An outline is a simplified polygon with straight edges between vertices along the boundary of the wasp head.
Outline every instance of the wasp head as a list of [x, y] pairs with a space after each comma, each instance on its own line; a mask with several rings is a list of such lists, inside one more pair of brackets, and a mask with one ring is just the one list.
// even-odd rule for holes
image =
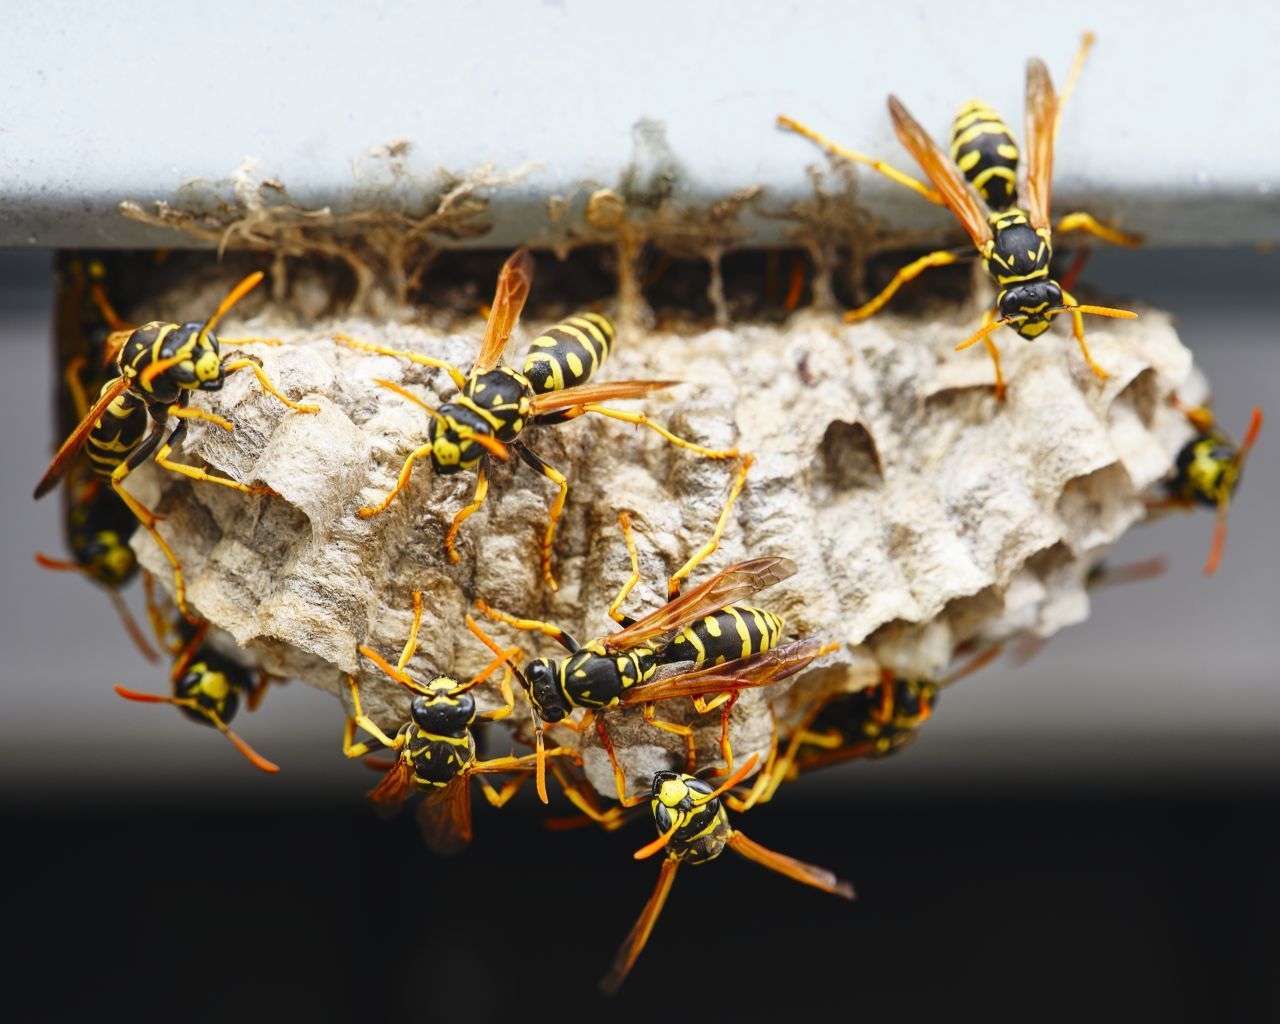
[[550, 659], [539, 658], [530, 663], [524, 673], [524, 680], [527, 686], [529, 698], [543, 722], [552, 723], [559, 722], [568, 714], [570, 709], [558, 685], [558, 673], [555, 665]]
[[447, 403], [438, 409], [438, 416], [433, 416], [429, 432], [433, 468], [436, 473], [446, 475], [474, 468], [487, 453], [485, 447], [474, 440], [474, 435], [492, 435], [492, 427], [486, 420], [467, 407], [453, 403]]
[[132, 578], [137, 569], [137, 559], [127, 539], [113, 530], [104, 530], [96, 533], [77, 553], [77, 557], [93, 579], [111, 588], [119, 587]]
[[1174, 484], [1186, 497], [1205, 505], [1216, 506], [1234, 493], [1240, 477], [1240, 455], [1238, 446], [1224, 435], [1214, 429], [1200, 433], [1181, 450], [1177, 458]]
[[226, 724], [233, 719], [238, 709], [240, 695], [234, 668], [226, 664], [211, 651], [206, 651], [188, 667], [186, 674], [175, 685], [175, 696], [195, 701], [195, 706], [181, 709], [192, 720], [215, 726], [214, 715]]
[[1009, 323], [1019, 335], [1029, 340], [1038, 337], [1047, 330], [1054, 316], [1064, 311], [1064, 297], [1061, 287], [1055, 282], [1047, 279], [1019, 284], [1002, 291], [998, 301], [998, 313], [1000, 320]]

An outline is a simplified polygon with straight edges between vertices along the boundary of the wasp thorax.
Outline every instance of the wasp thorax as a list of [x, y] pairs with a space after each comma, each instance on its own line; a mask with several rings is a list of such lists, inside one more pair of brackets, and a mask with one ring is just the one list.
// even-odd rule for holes
[[547, 659], [537, 659], [530, 663], [525, 673], [530, 698], [541, 719], [552, 724], [561, 720], [568, 714], [569, 709], [557, 684], [557, 674], [555, 666]]
[[126, 538], [114, 531], [101, 531], [79, 552], [79, 556], [95, 579], [109, 586], [118, 586], [130, 579], [137, 569], [136, 557]]

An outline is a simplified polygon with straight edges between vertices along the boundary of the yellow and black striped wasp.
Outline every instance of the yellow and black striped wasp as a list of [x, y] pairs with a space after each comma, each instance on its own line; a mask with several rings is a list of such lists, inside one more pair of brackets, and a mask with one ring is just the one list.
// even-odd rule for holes
[[[534, 755], [478, 760], [472, 729], [478, 718], [494, 721], [508, 716], [515, 706], [510, 681], [521, 654], [517, 648], [501, 652], [476, 676], [465, 684], [443, 675], [423, 685], [404, 671], [416, 649], [422, 614], [422, 594], [413, 593], [414, 618], [411, 633], [395, 666], [366, 645], [358, 649], [386, 675], [415, 695], [410, 707], [410, 720], [391, 738], [363, 712], [356, 677], [347, 677], [353, 709], [344, 730], [343, 753], [349, 758], [362, 758], [375, 749], [374, 744], [397, 753], [396, 759], [369, 797], [378, 807], [391, 811], [398, 809], [415, 790], [426, 790], [426, 797], [418, 804], [417, 819], [427, 847], [441, 856], [459, 853], [472, 840], [470, 779], [477, 775], [482, 791], [492, 806], [501, 807], [513, 797], [535, 765]], [[501, 667], [505, 670], [499, 685], [505, 703], [495, 710], [478, 714], [471, 690]], [[492, 772], [517, 776], [498, 790], [483, 777]], [[488, 644], [492, 643], [468, 615], [468, 627]], [[374, 739], [355, 743], [356, 729], [362, 729]], [[546, 752], [548, 758], [571, 753], [557, 748]]]
[[119, 696], [135, 702], [174, 705], [190, 720], [218, 729], [253, 766], [267, 773], [279, 772], [278, 766], [258, 753], [229, 727], [243, 701], [250, 710], [256, 709], [270, 681], [267, 673], [257, 672], [207, 642], [209, 626], [207, 622], [192, 623], [185, 615], [175, 614], [169, 623], [155, 602], [148, 577], [148, 607], [157, 639], [174, 657], [170, 676], [173, 692], [170, 696], [135, 691], [117, 684], [114, 689]]
[[532, 285], [533, 258], [522, 248], [508, 258], [501, 271], [477, 360], [468, 375], [449, 362], [418, 353], [359, 341], [341, 333], [335, 340], [361, 350], [400, 358], [446, 371], [459, 391], [456, 398], [435, 410], [397, 384], [383, 380], [374, 381], [420, 406], [431, 418], [427, 441], [406, 457], [395, 485], [380, 503], [356, 510], [364, 518], [384, 512], [408, 482], [415, 461], [429, 454], [434, 472], [443, 475], [476, 469], [477, 485], [472, 502], [456, 513], [444, 544], [452, 562], [459, 562], [455, 539], [462, 523], [482, 506], [487, 497], [489, 456], [504, 458], [509, 445], [525, 464], [560, 488], [551, 508], [541, 551], [542, 571], [550, 589], [557, 589], [550, 566], [555, 532], [568, 492], [568, 480], [529, 448], [522, 436], [529, 425], [555, 425], [591, 413], [650, 428], [676, 446], [715, 459], [737, 458], [738, 451], [711, 449], [680, 438], [642, 414], [612, 409], [599, 403], [614, 399], [634, 399], [675, 385], [676, 381], [638, 381], [590, 382], [609, 353], [616, 332], [610, 320], [590, 312], [563, 321], [534, 340], [520, 371], [501, 362]]
[[[1020, 152], [1007, 125], [985, 104], [973, 100], [961, 108], [953, 124], [950, 160], [894, 95], [887, 101], [897, 137], [925, 172], [931, 187], [879, 160], [843, 148], [789, 117], [779, 117], [779, 126], [805, 136], [835, 155], [867, 165], [934, 203], [948, 207], [965, 229], [999, 289], [995, 307], [985, 315], [982, 328], [955, 348], [960, 351], [982, 341], [995, 366], [997, 399], [1004, 400], [1005, 386], [997, 348], [989, 336], [1001, 325], [1011, 326], [1023, 339], [1032, 340], [1044, 333], [1058, 314], [1071, 313], [1074, 334], [1086, 362], [1100, 379], [1108, 373], [1094, 361], [1085, 342], [1083, 313], [1127, 320], [1136, 317], [1131, 311], [1081, 304], [1050, 275], [1054, 232], [1082, 230], [1117, 245], [1138, 245], [1140, 239], [1105, 226], [1085, 212], [1070, 212], [1053, 227], [1050, 217], [1054, 147], [1059, 118], [1094, 38], [1086, 34], [1062, 97], [1056, 95], [1046, 65], [1033, 57], [1027, 67], [1025, 134], [1027, 162], [1020, 188], [1015, 188]], [[847, 322], [861, 321], [879, 311], [902, 286], [928, 269], [954, 263], [963, 257], [953, 249], [934, 251], [903, 267], [875, 298], [844, 315]]]
[[[681, 593], [683, 579], [716, 548], [752, 461], [745, 459], [710, 538], [668, 581], [668, 602], [638, 620], [620, 613], [621, 605], [639, 579], [638, 555], [626, 513], [619, 515], [632, 569], [607, 612], [623, 629], [583, 645], [563, 628], [545, 621], [516, 618], [477, 600], [481, 613], [521, 630], [541, 632], [561, 645], [570, 655], [564, 659], [536, 658], [519, 675], [535, 714], [536, 746], [542, 746], [541, 723], [562, 724], [580, 731], [594, 725], [613, 766], [620, 801], [630, 806], [621, 769], [599, 712], [618, 707], [640, 706], [646, 723], [683, 737], [687, 745], [686, 766], [692, 767], [694, 736], [691, 726], [657, 719], [656, 702], [688, 696], [700, 714], [722, 708], [722, 749], [729, 769], [733, 758], [727, 742], [728, 713], [739, 690], [773, 683], [803, 670], [825, 650], [819, 641], [803, 640], [779, 647], [784, 623], [781, 617], [743, 603], [754, 594], [794, 574], [796, 565], [784, 556], [754, 559], [732, 565], [687, 593]], [[539, 795], [545, 800], [544, 778], [539, 764]], [[575, 722], [569, 715], [579, 707], [587, 713]]]
[[878, 683], [856, 691], [832, 693], [814, 705], [791, 733], [784, 753], [776, 757], [776, 739], [772, 753], [750, 793], [745, 798], [731, 797], [728, 802], [737, 811], [771, 800], [782, 783], [808, 771], [857, 759], [878, 760], [897, 752], [914, 740], [920, 728], [933, 716], [941, 691], [985, 667], [1000, 655], [1004, 646], [995, 643], [942, 679], [933, 680], [911, 676], [900, 676], [885, 668]]
[[645, 946], [668, 897], [680, 864], [701, 864], [716, 859], [727, 846], [745, 858], [804, 884], [850, 900], [854, 898], [853, 886], [828, 871], [765, 848], [731, 826], [720, 797], [754, 770], [756, 759], [755, 754], [717, 788], [694, 775], [664, 771], [654, 774], [650, 806], [659, 838], [634, 853], [637, 860], [662, 852], [664, 856], [655, 890], [617, 954], [611, 969], [599, 985], [608, 994], [616, 993]]
[[1245, 461], [1261, 430], [1263, 419], [1262, 409], [1254, 406], [1243, 440], [1238, 444], [1218, 428], [1212, 410], [1205, 406], [1185, 408], [1174, 399], [1174, 403], [1198, 432], [1180, 451], [1176, 459], [1174, 475], [1165, 483], [1166, 499], [1149, 502], [1151, 508], [1207, 506], [1216, 509], [1215, 528], [1210, 550], [1204, 569], [1205, 575], [1212, 575], [1220, 565], [1225, 543], [1230, 502], [1240, 481]]
[[[257, 363], [247, 358], [230, 359], [222, 355], [213, 329], [234, 305], [260, 282], [264, 275], [257, 271], [243, 279], [220, 304], [210, 320], [183, 324], [152, 322], [130, 330], [118, 330], [108, 340], [107, 361], [114, 361], [117, 374], [104, 385], [98, 398], [60, 448], [34, 492], [37, 499], [48, 493], [69, 470], [77, 453], [84, 448], [94, 473], [104, 478], [160, 548], [174, 571], [175, 598], [182, 613], [188, 614], [181, 565], [156, 527], [157, 517], [121, 486], [127, 474], [152, 456], [158, 465], [194, 479], [217, 483], [250, 494], [271, 493], [268, 487], [254, 487], [212, 475], [203, 469], [173, 461], [170, 456], [185, 435], [187, 419], [202, 419], [231, 431], [231, 422], [189, 405], [193, 391], [219, 391], [226, 375], [246, 368], [252, 370], [265, 390], [291, 409], [301, 412], [318, 412], [318, 407], [296, 403], [278, 391]], [[168, 436], [164, 436], [171, 417], [180, 421]]]
[[[140, 523], [106, 482], [96, 476], [83, 453], [69, 465], [63, 489], [63, 531], [70, 558], [56, 558], [37, 552], [35, 562], [45, 569], [80, 573], [105, 590], [132, 641], [149, 662], [160, 658], [138, 626], [121, 592], [138, 574], [139, 566], [130, 542]], [[74, 254], [60, 254], [56, 268], [58, 284], [55, 325], [58, 359], [63, 371], [56, 402], [61, 430], [69, 431], [86, 416], [89, 406], [88, 393], [97, 393], [108, 380], [109, 362], [104, 363], [104, 346], [109, 333], [124, 326], [107, 299], [104, 282], [108, 271], [101, 260]]]

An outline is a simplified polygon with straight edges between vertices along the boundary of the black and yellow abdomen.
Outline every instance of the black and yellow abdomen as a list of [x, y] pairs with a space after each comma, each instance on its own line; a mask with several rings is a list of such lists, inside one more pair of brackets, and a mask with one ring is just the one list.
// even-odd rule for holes
[[99, 481], [75, 478], [68, 482], [75, 487], [67, 510], [66, 527], [68, 546], [75, 561], [96, 581], [110, 588], [120, 588], [136, 574], [139, 564], [129, 542], [139, 525], [138, 520], [114, 491]]
[[953, 122], [950, 147], [951, 158], [981, 196], [992, 211], [1002, 211], [1012, 206], [1017, 199], [1017, 173], [1019, 150], [1012, 134], [1003, 120], [987, 104], [971, 99], [958, 112]]
[[148, 413], [145, 401], [130, 391], [125, 391], [114, 399], [93, 426], [85, 441], [85, 452], [95, 474], [109, 478], [113, 472], [143, 440], [148, 428]]
[[1238, 445], [1216, 430], [1208, 430], [1200, 433], [1182, 448], [1177, 457], [1175, 474], [1166, 487], [1174, 497], [1216, 508], [1224, 498], [1230, 498], [1238, 483], [1240, 471]]
[[523, 363], [523, 372], [535, 394], [563, 390], [589, 382], [610, 353], [616, 332], [612, 322], [600, 314], [584, 313], [553, 326], [533, 341]]
[[767, 611], [749, 605], [732, 605], [683, 628], [659, 654], [659, 661], [664, 664], [691, 661], [699, 665], [716, 665], [770, 650], [779, 644], [785, 622], [783, 618]]

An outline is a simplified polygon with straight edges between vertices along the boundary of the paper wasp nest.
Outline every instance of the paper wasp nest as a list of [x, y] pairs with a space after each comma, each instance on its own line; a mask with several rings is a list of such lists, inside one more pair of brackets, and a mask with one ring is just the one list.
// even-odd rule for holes
[[[787, 636], [821, 635], [843, 647], [790, 684], [744, 694], [731, 715], [735, 756], [767, 751], [771, 726], [767, 702], [785, 717], [830, 688], [861, 688], [877, 678], [879, 662], [901, 673], [939, 677], [958, 645], [1032, 632], [1046, 636], [1088, 616], [1084, 575], [1144, 510], [1140, 496], [1168, 472], [1190, 428], [1166, 402], [1171, 391], [1198, 398], [1191, 360], [1165, 314], [1143, 309], [1139, 320], [1089, 323], [1091, 350], [1111, 376], [1097, 381], [1062, 324], [1033, 344], [998, 334], [1011, 387], [1007, 404], [994, 402], [991, 363], [979, 350], [952, 352], [977, 321], [973, 308], [952, 306], [928, 318], [884, 314], [850, 327], [831, 314], [801, 311], [783, 324], [650, 331], [625, 324], [599, 379], [674, 378], [686, 382], [645, 402], [643, 411], [691, 440], [751, 452], [757, 458], [720, 548], [691, 582], [742, 558], [776, 554], [794, 558], [798, 574], [760, 595], [756, 603], [787, 616]], [[632, 514], [644, 577], [624, 608], [640, 615], [664, 599], [666, 576], [711, 534], [734, 468], [675, 449], [649, 431], [593, 416], [532, 432], [529, 445], [568, 476], [571, 486], [555, 552], [558, 594], [544, 588], [537, 551], [555, 488], [514, 460], [494, 466], [488, 503], [462, 527], [459, 565], [449, 564], [441, 543], [452, 517], [472, 496], [474, 473], [435, 478], [424, 459], [406, 492], [381, 516], [359, 519], [354, 511], [387, 493], [406, 454], [425, 440], [428, 418], [418, 407], [371, 382], [385, 377], [437, 405], [454, 393], [445, 373], [334, 345], [337, 331], [471, 365], [482, 328], [472, 309], [412, 323], [352, 319], [280, 320], [260, 298], [246, 303], [221, 330], [226, 336], [272, 336], [284, 344], [249, 348], [287, 395], [320, 405], [319, 415], [288, 413], [243, 372], [195, 403], [235, 422], [234, 433], [192, 422], [184, 454], [241, 480], [266, 482], [280, 497], [251, 497], [146, 467], [129, 485], [167, 517], [161, 527], [185, 567], [192, 606], [260, 656], [266, 668], [345, 697], [344, 674], [358, 670], [371, 714], [389, 730], [406, 720], [407, 696], [356, 654], [363, 642], [394, 661], [409, 631], [411, 591], [426, 595], [421, 646], [409, 669], [421, 679], [445, 672], [465, 679], [489, 659], [463, 622], [476, 597], [517, 615], [554, 620], [585, 641], [613, 629], [605, 611], [629, 568], [616, 513]], [[680, 738], [649, 728], [630, 710], [607, 719], [634, 791], [655, 768], [675, 765]], [[719, 714], [698, 718], [684, 707], [663, 716], [697, 721], [700, 759], [718, 758]], [[614, 793], [608, 764], [593, 734], [582, 739], [589, 778], [603, 794]], [[225, 284], [157, 300], [157, 310], [212, 308]], [[548, 656], [561, 653], [546, 638], [485, 623], [493, 636]], [[508, 352], [517, 364], [534, 332], [550, 323], [534, 302]], [[138, 534], [144, 564], [168, 582], [167, 566], [148, 538]], [[520, 694], [512, 722], [527, 733], [529, 713]], [[496, 691], [485, 684], [478, 702], [492, 708]], [[553, 741], [576, 744], [575, 734], [557, 728]]]

